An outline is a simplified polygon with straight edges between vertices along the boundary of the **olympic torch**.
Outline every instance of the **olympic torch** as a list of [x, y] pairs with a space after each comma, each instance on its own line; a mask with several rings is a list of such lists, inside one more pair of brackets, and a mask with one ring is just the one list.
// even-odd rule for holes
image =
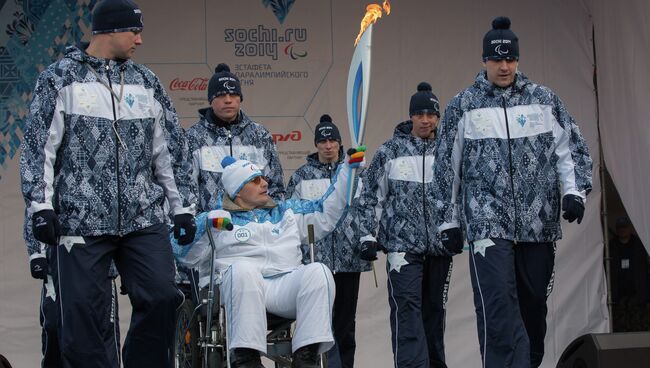
[[[347, 111], [351, 142], [351, 146], [354, 148], [362, 147], [364, 139], [366, 117], [370, 84], [371, 68], [371, 53], [373, 24], [382, 16], [382, 10], [386, 12], [386, 16], [390, 14], [390, 3], [385, 0], [381, 6], [374, 4], [368, 5], [360, 26], [360, 31], [355, 40], [355, 47], [348, 75], [347, 88]], [[351, 204], [356, 191], [356, 168], [352, 168], [348, 181], [347, 204]], [[376, 273], [374, 263], [371, 263], [376, 287], [378, 286]]]
[[[371, 71], [371, 52], [373, 24], [382, 16], [382, 9], [388, 16], [391, 10], [389, 0], [385, 0], [382, 5], [372, 4], [368, 5], [360, 26], [360, 30], [355, 40], [355, 48], [349, 70], [347, 85], [347, 112], [352, 148], [362, 147], [364, 139], [366, 115], [367, 111]], [[356, 169], [352, 169], [348, 182], [347, 203], [351, 205], [356, 189]]]

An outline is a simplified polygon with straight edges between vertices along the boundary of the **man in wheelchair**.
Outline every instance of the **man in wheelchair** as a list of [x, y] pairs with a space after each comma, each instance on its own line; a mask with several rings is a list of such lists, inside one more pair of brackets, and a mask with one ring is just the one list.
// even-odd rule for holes
[[295, 319], [296, 325], [292, 341], [293, 367], [318, 368], [318, 354], [328, 351], [334, 343], [331, 326], [335, 287], [331, 271], [321, 263], [302, 264], [301, 243], [307, 243], [307, 224], [313, 224], [315, 239], [322, 238], [334, 229], [346, 210], [346, 199], [350, 165], [358, 165], [363, 159], [363, 151], [353, 154], [347, 165], [341, 165], [328, 191], [319, 199], [314, 201], [293, 199], [275, 202], [267, 194], [268, 185], [260, 170], [251, 162], [227, 157], [221, 162], [224, 169], [222, 180], [226, 192], [218, 202], [217, 208], [206, 215], [217, 223], [233, 223], [232, 232], [200, 226], [187, 258], [199, 259], [210, 254], [208, 230], [212, 232], [216, 249], [214, 263], [218, 276], [222, 303], [226, 312], [228, 346], [234, 353], [233, 367], [262, 368], [260, 352], [266, 352], [267, 311], [280, 317]]

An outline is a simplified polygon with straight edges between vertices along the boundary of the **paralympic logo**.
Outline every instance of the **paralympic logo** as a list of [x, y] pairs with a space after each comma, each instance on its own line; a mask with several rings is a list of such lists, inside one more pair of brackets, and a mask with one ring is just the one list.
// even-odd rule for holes
[[229, 91], [231, 91], [235, 89], [236, 88], [235, 86], [230, 84], [232, 82], [229, 80], [227, 81], [223, 84], [224, 88], [225, 88]]
[[291, 43], [285, 47], [284, 50], [284, 54], [289, 56], [292, 60], [297, 60], [298, 58], [302, 58], [307, 57], [308, 53], [307, 51], [299, 52], [295, 51], [294, 48], [294, 43]]
[[503, 44], [499, 44], [495, 49], [495, 53], [496, 52], [500, 55], [507, 55], [509, 52], [509, 50], [505, 50], [505, 51], [501, 49], [502, 45]]

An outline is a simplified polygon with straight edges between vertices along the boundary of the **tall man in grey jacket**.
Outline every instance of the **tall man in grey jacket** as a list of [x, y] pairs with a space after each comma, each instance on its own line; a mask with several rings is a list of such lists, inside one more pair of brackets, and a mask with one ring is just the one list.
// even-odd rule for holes
[[387, 254], [388, 291], [394, 360], [395, 367], [404, 368], [445, 368], [444, 337], [446, 293], [451, 273], [451, 255], [462, 252], [462, 242], [454, 248], [444, 248], [435, 225], [433, 196], [437, 189], [433, 182], [434, 145], [435, 131], [440, 115], [439, 102], [428, 83], [423, 82], [418, 85], [418, 90], [411, 98], [409, 108], [410, 119], [398, 124], [393, 137], [380, 146], [363, 176], [364, 187], [359, 203], [360, 217], [360, 232], [362, 244], [361, 257], [366, 260], [375, 260], [377, 249], [383, 249]]
[[158, 79], [149, 69], [130, 60], [142, 40], [142, 11], [130, 0], [104, 0], [97, 3], [93, 11], [91, 40], [86, 50], [69, 46], [63, 59], [49, 66], [39, 76], [26, 122], [21, 159], [22, 190], [27, 208], [25, 225], [30, 227], [35, 239], [55, 247], [58, 267], [58, 295], [61, 307], [60, 349], [64, 367], [111, 367], [114, 361], [104, 347], [106, 295], [110, 295], [112, 284], [108, 278], [111, 259], [115, 262], [133, 307], [132, 319], [123, 350], [124, 367], [167, 367], [170, 363], [169, 352], [173, 343], [175, 312], [183, 299], [174, 282], [174, 266], [168, 234], [168, 217], [162, 204], [167, 201], [174, 217], [174, 232], [180, 243], [190, 243], [195, 231], [189, 161], [186, 142], [172, 103]]
[[553, 272], [554, 260], [554, 242], [561, 238], [560, 209], [569, 222], [581, 222], [584, 210], [584, 202], [592, 187], [592, 162], [585, 142], [575, 122], [559, 99], [550, 89], [534, 83], [517, 70], [519, 57], [518, 38], [510, 29], [510, 19], [500, 16], [492, 22], [493, 29], [487, 32], [483, 40], [483, 58], [485, 69], [479, 73], [473, 85], [462, 91], [450, 101], [439, 129], [439, 142], [436, 153], [435, 177], [439, 190], [435, 192], [439, 223], [444, 240], [461, 242], [461, 238], [444, 235], [458, 233], [461, 226], [470, 246], [470, 267], [483, 367], [538, 367], [544, 355], [544, 345], [547, 289]]

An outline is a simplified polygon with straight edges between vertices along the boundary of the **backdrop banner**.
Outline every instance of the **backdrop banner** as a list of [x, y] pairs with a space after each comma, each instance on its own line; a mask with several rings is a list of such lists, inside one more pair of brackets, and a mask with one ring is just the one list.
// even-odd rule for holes
[[[646, 249], [650, 254], [650, 200], [644, 199], [650, 179], [650, 166], [647, 159], [650, 155], [650, 126], [647, 121], [648, 96], [650, 95], [650, 70], [645, 66], [650, 55], [650, 39], [646, 31], [650, 26], [650, 3], [642, 0], [625, 1], [621, 7], [604, 0], [594, 0], [594, 26], [599, 98], [600, 126], [605, 163], [628, 214], [636, 230]], [[612, 230], [616, 218], [614, 212], [608, 222]]]
[[[642, 0], [630, 1], [628, 6], [615, 5], [603, 0], [561, 1], [477, 1], [469, 0], [411, 1], [393, 0], [391, 14], [380, 19], [373, 32], [373, 59], [366, 134], [369, 161], [377, 147], [390, 137], [398, 122], [408, 119], [408, 103], [419, 82], [428, 81], [444, 106], [456, 93], [470, 85], [481, 68], [482, 39], [495, 16], [509, 15], [520, 45], [520, 70], [533, 80], [556, 91], [580, 126], [594, 160], [594, 188], [587, 201], [585, 217], [581, 225], [563, 223], [564, 238], [558, 242], [553, 290], [549, 299], [548, 328], [544, 368], [554, 367], [566, 345], [581, 334], [607, 331], [606, 295], [603, 270], [597, 130], [592, 29], [596, 21], [600, 93], [606, 160], [643, 240], [648, 244], [649, 201], [632, 196], [650, 181], [649, 156], [650, 128], [639, 115], [650, 84], [644, 62], [649, 51], [647, 33], [640, 34], [637, 28], [647, 29], [648, 6]], [[211, 1], [139, 0], [144, 16], [143, 44], [133, 59], [150, 67], [159, 77], [174, 102], [183, 126], [187, 128], [198, 119], [197, 109], [208, 106], [206, 88], [215, 66], [224, 61], [242, 81], [243, 111], [270, 130], [278, 146], [286, 180], [314, 150], [313, 130], [321, 114], [328, 113], [339, 126], [344, 146], [349, 147], [346, 110], [346, 81], [355, 39], [368, 0], [271, 1], [267, 0]], [[15, 367], [38, 367], [40, 360], [39, 294], [41, 283], [30, 278], [22, 233], [24, 204], [21, 194], [18, 161], [25, 117], [37, 74], [63, 53], [65, 45], [89, 38], [89, 0], [56, 0], [34, 2], [0, 1], [0, 24], [7, 30], [0, 33], [0, 232], [0, 350]], [[371, 273], [363, 273], [357, 319], [357, 367], [392, 367], [384, 256], [376, 264], [379, 287], [375, 288]], [[446, 352], [449, 367], [480, 367], [480, 360], [469, 272], [467, 251], [455, 258], [447, 311]], [[122, 336], [126, 335], [130, 310], [127, 298], [120, 298]], [[637, 57], [623, 60], [617, 50], [630, 47]]]

